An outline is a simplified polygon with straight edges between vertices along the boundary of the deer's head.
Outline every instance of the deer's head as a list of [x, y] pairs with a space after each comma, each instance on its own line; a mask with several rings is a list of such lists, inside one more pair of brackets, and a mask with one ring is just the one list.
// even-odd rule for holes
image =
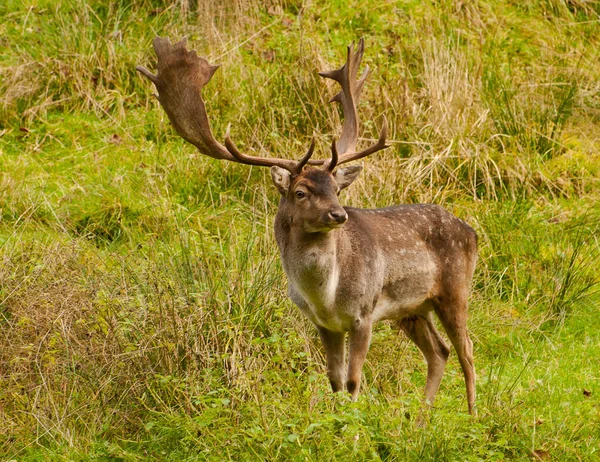
[[307, 232], [326, 232], [344, 225], [348, 217], [346, 212], [340, 204], [338, 198], [339, 192], [351, 184], [358, 176], [363, 167], [353, 166], [338, 169], [333, 173], [325, 169], [307, 167], [299, 174], [293, 177], [289, 171], [274, 165], [271, 169], [271, 175], [274, 183], [285, 200], [287, 208], [292, 216], [294, 221], [298, 224]]

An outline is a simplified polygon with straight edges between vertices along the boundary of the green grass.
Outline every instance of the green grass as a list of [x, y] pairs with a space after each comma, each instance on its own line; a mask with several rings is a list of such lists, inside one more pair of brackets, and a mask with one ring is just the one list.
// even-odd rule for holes
[[[599, 307], [600, 158], [598, 154], [600, 9], [594, 2], [436, 2], [243, 0], [204, 2], [103, 2], [91, 0], [7, 2], [0, 9], [0, 194], [0, 460], [522, 460], [595, 460], [600, 458]], [[341, 65], [346, 45], [364, 35], [366, 42], [365, 62], [372, 70], [359, 107], [363, 138], [375, 138], [383, 113], [389, 121], [391, 148], [365, 160], [363, 176], [342, 197], [347, 205], [370, 207], [419, 202], [439, 203], [470, 223], [480, 235], [480, 254], [470, 306], [470, 329], [474, 340], [479, 416], [468, 416], [462, 374], [453, 353], [427, 427], [415, 426], [427, 369], [416, 347], [386, 323], [377, 326], [364, 370], [364, 389], [357, 404], [343, 394], [331, 395], [317, 333], [289, 300], [271, 225], [279, 196], [265, 169], [221, 162], [200, 155], [173, 132], [148, 83], [135, 72], [136, 64], [156, 68], [150, 42], [156, 34], [178, 39], [187, 35], [191, 47], [222, 66], [204, 92], [214, 133], [221, 140], [229, 123], [238, 146], [256, 154], [295, 158], [304, 152], [315, 132], [321, 157], [340, 128], [338, 109], [326, 104], [334, 91], [314, 72]]]

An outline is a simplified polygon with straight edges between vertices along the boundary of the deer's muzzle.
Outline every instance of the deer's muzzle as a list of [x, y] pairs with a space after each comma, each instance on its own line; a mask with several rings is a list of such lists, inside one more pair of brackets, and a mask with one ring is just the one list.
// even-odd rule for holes
[[342, 225], [343, 224], [347, 221], [348, 217], [347, 212], [346, 214], [345, 210], [341, 209], [342, 210], [334, 210], [329, 212], [328, 215], [328, 219], [332, 222], [336, 224]]

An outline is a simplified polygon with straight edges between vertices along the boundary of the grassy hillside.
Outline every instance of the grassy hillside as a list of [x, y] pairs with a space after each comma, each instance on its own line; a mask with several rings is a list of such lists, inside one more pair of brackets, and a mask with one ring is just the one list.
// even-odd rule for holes
[[[417, 1], [215, 0], [211, 2], [142, 0], [135, 2], [5, 0], [0, 5], [0, 460], [532, 460], [595, 460], [600, 458], [599, 276], [600, 170], [600, 5], [594, 1], [576, 0], [440, 2]], [[190, 47], [222, 66], [204, 92], [215, 136], [221, 140], [229, 123], [238, 146], [253, 154], [298, 158], [315, 132], [322, 157], [342, 124], [336, 108], [326, 103], [336, 89], [315, 73], [341, 65], [347, 45], [361, 36], [366, 40], [365, 64], [372, 69], [359, 109], [363, 140], [375, 138], [384, 114], [390, 123], [391, 148], [364, 160], [363, 176], [341, 197], [344, 204], [367, 207], [423, 202], [439, 203], [471, 224], [479, 234], [480, 256], [469, 310], [478, 379], [478, 418], [468, 417], [462, 373], [452, 353], [428, 427], [415, 427], [427, 368], [417, 348], [388, 324], [378, 324], [364, 370], [364, 389], [357, 404], [343, 394], [331, 395], [316, 330], [289, 301], [272, 229], [278, 194], [266, 170], [205, 158], [174, 133], [149, 84], [134, 71], [137, 64], [156, 69], [150, 41], [157, 35], [188, 39]]]

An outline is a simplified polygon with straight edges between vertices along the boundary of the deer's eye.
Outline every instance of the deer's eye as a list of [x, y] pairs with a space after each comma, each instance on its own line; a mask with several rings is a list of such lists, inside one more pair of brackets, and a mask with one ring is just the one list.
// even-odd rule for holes
[[297, 198], [303, 198], [305, 197], [305, 193], [303, 191], [299, 190], [295, 192]]

